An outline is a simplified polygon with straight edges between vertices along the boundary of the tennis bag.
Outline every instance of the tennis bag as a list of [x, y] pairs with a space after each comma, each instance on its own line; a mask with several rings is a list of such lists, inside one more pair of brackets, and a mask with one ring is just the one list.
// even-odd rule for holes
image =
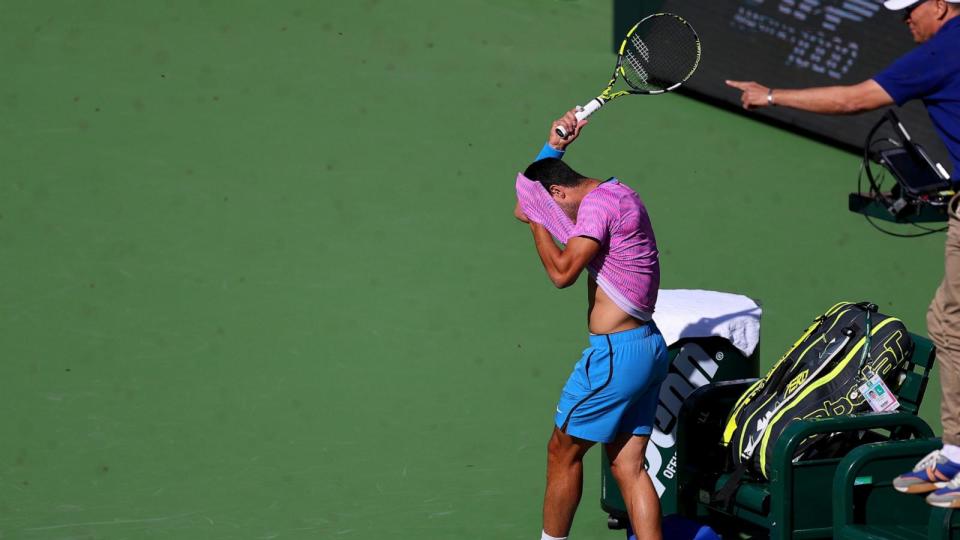
[[[722, 442], [727, 448], [738, 478], [745, 472], [754, 477], [767, 477], [776, 440], [788, 425], [796, 419], [821, 418], [867, 412], [872, 409], [858, 389], [871, 372], [880, 376], [892, 391], [896, 392], [905, 363], [912, 355], [914, 344], [901, 320], [877, 313], [875, 304], [843, 302], [834, 306], [815, 320], [788, 352], [780, 359], [766, 375], [751, 386], [737, 401], [726, 423]], [[833, 447], [837, 442], [830, 433], [808, 437], [798, 448], [798, 454], [814, 453], [828, 444]]]

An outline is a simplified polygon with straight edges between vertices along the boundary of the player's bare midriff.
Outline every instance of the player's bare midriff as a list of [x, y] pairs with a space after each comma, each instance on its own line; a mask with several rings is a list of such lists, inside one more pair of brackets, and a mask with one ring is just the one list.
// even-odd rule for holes
[[598, 287], [594, 278], [589, 275], [588, 284], [588, 327], [590, 332], [594, 334], [609, 334], [634, 329], [647, 323], [628, 314], [618, 307], [602, 289]]

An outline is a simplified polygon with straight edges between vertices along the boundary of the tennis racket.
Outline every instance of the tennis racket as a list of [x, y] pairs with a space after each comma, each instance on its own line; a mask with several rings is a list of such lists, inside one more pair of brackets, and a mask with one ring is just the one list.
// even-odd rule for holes
[[[576, 120], [582, 121], [613, 99], [630, 94], [652, 95], [665, 93], [676, 89], [693, 75], [699, 63], [701, 55], [701, 44], [697, 33], [687, 21], [677, 15], [669, 13], [656, 13], [642, 19], [629, 30], [619, 49], [615, 68], [607, 88], [598, 96], [583, 106], [577, 106]], [[612, 91], [619, 75], [626, 82], [627, 90]], [[556, 128], [557, 134], [564, 139], [568, 136], [561, 126]]]

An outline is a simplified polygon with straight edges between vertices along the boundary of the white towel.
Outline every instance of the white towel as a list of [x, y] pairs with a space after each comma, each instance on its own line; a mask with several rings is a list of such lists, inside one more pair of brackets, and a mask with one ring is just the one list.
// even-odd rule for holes
[[754, 300], [742, 295], [707, 290], [661, 289], [653, 317], [668, 346], [684, 338], [691, 338], [717, 336], [727, 339], [746, 356], [750, 356], [759, 344], [760, 332], [760, 321], [762, 310]]

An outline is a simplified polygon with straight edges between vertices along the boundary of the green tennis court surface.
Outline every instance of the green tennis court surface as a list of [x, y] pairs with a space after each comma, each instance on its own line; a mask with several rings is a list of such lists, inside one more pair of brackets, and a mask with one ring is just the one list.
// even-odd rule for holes
[[[584, 343], [584, 283], [557, 293], [543, 274], [527, 230], [512, 219], [513, 178], [538, 151], [552, 118], [601, 90], [610, 66], [611, 3], [586, 1], [365, 1], [349, 2], [111, 2], [3, 3], [0, 39], [0, 261], [0, 539], [156, 538], [535, 538], [539, 531], [545, 447], [558, 391]], [[663, 287], [728, 290], [757, 298], [764, 304], [763, 367], [769, 367], [816, 315], [837, 301], [869, 299], [923, 333], [925, 308], [943, 272], [943, 236], [905, 241], [880, 235], [844, 208], [859, 165], [856, 157], [678, 95], [620, 100], [596, 115], [566, 159], [593, 176], [617, 175], [641, 193], [651, 213], [663, 253]], [[587, 462], [585, 495], [572, 537], [615, 538], [599, 509], [596, 454]], [[923, 417], [938, 426], [935, 381]]]

